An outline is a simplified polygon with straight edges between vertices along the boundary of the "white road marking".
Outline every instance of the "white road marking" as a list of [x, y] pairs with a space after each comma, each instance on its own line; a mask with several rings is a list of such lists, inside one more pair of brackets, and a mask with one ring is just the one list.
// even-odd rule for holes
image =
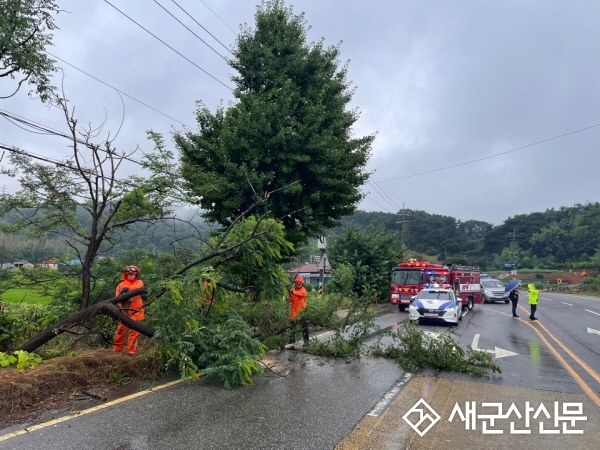
[[598, 330], [593, 329], [588, 327], [587, 330], [588, 333], [592, 333], [595, 334], [600, 335], [600, 331]]
[[561, 303], [569, 306], [573, 306], [574, 305], [566, 302], [561, 302]]
[[475, 350], [486, 352], [494, 355], [497, 359], [505, 357], [518, 355], [519, 354], [508, 350], [497, 347], [493, 350], [479, 348], [478, 346], [479, 342], [480, 334], [475, 334], [472, 343], [471, 347]]
[[373, 417], [378, 417], [385, 409], [402, 388], [412, 377], [412, 373], [405, 373], [402, 379], [397, 382], [383, 397], [373, 408], [367, 415]]
[[585, 309], [585, 311], [589, 312], [593, 314], [599, 315], [600, 317], [600, 313], [595, 312], [590, 310]]

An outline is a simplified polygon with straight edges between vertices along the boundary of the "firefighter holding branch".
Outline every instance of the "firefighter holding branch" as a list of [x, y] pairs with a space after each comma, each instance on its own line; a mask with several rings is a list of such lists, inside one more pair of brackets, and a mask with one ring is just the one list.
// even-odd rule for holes
[[[121, 352], [125, 345], [128, 333], [127, 346], [127, 355], [133, 355], [136, 353], [138, 340], [140, 333], [125, 326], [123, 323], [119, 322], [114, 339], [113, 352]], [[133, 265], [126, 267], [122, 274], [122, 282], [117, 285], [114, 296], [118, 296], [134, 290], [145, 287], [143, 281], [139, 279], [139, 268]], [[138, 321], [143, 320], [145, 317], [143, 306], [143, 300], [141, 295], [137, 295], [116, 305], [121, 307], [121, 311], [132, 319]]]
[[[290, 290], [290, 294], [288, 300], [291, 304], [290, 318], [292, 323], [291, 328], [290, 340], [286, 348], [295, 348], [296, 336], [298, 325], [297, 315], [305, 309], [307, 305], [307, 292], [303, 285], [304, 281], [301, 276], [296, 276], [294, 280], [294, 284]], [[307, 344], [309, 340], [309, 332], [307, 322], [302, 320], [300, 323], [303, 331], [303, 338]]]

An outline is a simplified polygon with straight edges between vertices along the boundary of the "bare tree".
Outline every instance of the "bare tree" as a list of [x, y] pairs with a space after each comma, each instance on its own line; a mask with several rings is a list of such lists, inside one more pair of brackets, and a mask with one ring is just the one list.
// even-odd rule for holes
[[[34, 155], [20, 149], [3, 147], [9, 151], [8, 165], [0, 170], [4, 174], [17, 178], [22, 189], [15, 194], [3, 196], [0, 212], [3, 216], [10, 213], [17, 221], [11, 225], [2, 224], [5, 231], [25, 229], [34, 236], [53, 234], [61, 236], [81, 264], [72, 267], [81, 280], [80, 312], [90, 306], [92, 269], [97, 256], [104, 246], [109, 246], [117, 240], [118, 233], [137, 223], [154, 223], [166, 219], [170, 214], [176, 192], [177, 168], [173, 162], [172, 154], [161, 147], [146, 155], [139, 161], [133, 158], [139, 149], [128, 152], [119, 151], [113, 146], [114, 139], [109, 135], [97, 143], [103, 127], [80, 127], [74, 115], [74, 108], [69, 110], [67, 101], [62, 97], [53, 100], [62, 111], [69, 129], [71, 155], [66, 159], [58, 161]], [[148, 176], [130, 176], [124, 179], [118, 177], [126, 163], [139, 165], [140, 172], [147, 172]]]

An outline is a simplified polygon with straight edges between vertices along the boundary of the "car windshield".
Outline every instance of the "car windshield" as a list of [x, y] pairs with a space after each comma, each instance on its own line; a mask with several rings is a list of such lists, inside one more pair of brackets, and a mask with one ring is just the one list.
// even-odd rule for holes
[[481, 283], [483, 287], [488, 288], [504, 288], [504, 287], [503, 283], [498, 280], [493, 280], [490, 279], [486, 280], [481, 280]]
[[417, 299], [425, 299], [448, 300], [453, 300], [453, 296], [450, 292], [446, 291], [426, 290], [422, 290], [418, 295]]
[[423, 271], [419, 270], [412, 270], [401, 269], [397, 270], [392, 270], [392, 278], [391, 282], [394, 284], [409, 285], [419, 285], [424, 283]]

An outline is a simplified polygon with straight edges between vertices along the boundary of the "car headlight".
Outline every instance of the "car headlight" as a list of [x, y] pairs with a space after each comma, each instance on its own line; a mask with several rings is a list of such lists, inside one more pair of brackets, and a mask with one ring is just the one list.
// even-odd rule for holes
[[446, 311], [449, 312], [456, 312], [456, 307], [450, 307], [446, 308]]
[[412, 303], [411, 303], [409, 307], [409, 309], [417, 310], [418, 309], [417, 306]]

